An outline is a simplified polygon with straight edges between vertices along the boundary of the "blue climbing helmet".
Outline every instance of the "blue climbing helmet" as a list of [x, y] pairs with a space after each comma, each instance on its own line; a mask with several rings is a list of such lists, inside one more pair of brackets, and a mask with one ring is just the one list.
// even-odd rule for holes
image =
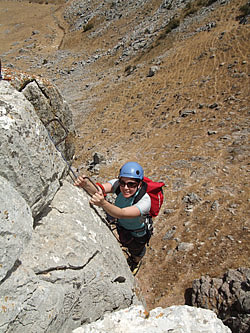
[[140, 165], [136, 162], [127, 162], [121, 167], [119, 177], [137, 178], [138, 179], [142, 180], [144, 176], [144, 172], [142, 166]]

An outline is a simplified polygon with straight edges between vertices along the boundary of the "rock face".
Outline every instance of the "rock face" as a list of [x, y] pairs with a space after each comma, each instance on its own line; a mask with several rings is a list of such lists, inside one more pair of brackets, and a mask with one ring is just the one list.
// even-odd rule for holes
[[14, 266], [16, 261], [28, 243], [31, 238], [33, 227], [33, 220], [30, 209], [25, 201], [6, 179], [0, 177], [0, 185], [1, 189], [0, 194], [0, 265], [0, 281], [4, 278], [9, 270]]
[[73, 117], [72, 112], [65, 100], [56, 86], [47, 80], [41, 78], [41, 77], [33, 75], [31, 76], [25, 73], [16, 70], [10, 82], [13, 87], [20, 92], [22, 92], [26, 98], [33, 106], [36, 113], [50, 134], [51, 138], [56, 145], [58, 142], [58, 148], [63, 154], [68, 161], [71, 161], [74, 153], [74, 148], [73, 139], [75, 136], [75, 129], [73, 123]]
[[46, 126], [54, 143], [57, 144], [59, 149], [68, 161], [72, 159], [74, 152], [74, 147], [72, 141], [75, 134], [72, 119], [72, 113], [68, 105], [63, 98], [56, 86], [46, 83], [40, 79], [37, 78], [30, 81], [26, 79], [25, 83], [19, 89], [31, 103], [40, 119]]
[[44, 126], [38, 117], [31, 103], [25, 98], [23, 94], [14, 89], [8, 82], [1, 81], [0, 88], [0, 152], [1, 156], [0, 165], [1, 175], [10, 181], [10, 182], [24, 198], [31, 208], [33, 216], [38, 215], [51, 200], [60, 186], [59, 181], [63, 176], [67, 167], [53, 143], [50, 139]]
[[[98, 320], [105, 312], [127, 307], [136, 302], [133, 286], [134, 281], [125, 259], [116, 240], [98, 212], [89, 206], [89, 198], [86, 193], [64, 180], [67, 167], [60, 154], [56, 149], [33, 106], [22, 93], [6, 82], [0, 80], [0, 174], [0, 288], [0, 328], [1, 332], [61, 332], [66, 333], [86, 322]], [[37, 105], [43, 105], [43, 96], [37, 95]]]
[[128, 307], [134, 302], [133, 279], [121, 250], [116, 240], [110, 231], [93, 209], [89, 207], [87, 194], [65, 181], [64, 185], [59, 190], [51, 203], [49, 212], [39, 222], [33, 233], [32, 239], [19, 258], [19, 265], [0, 286], [1, 304], [6, 311], [0, 314], [0, 326], [2, 332], [14, 331], [22, 333], [25, 326], [27, 332], [68, 332], [86, 322], [90, 322], [99, 318], [107, 311]]
[[105, 315], [103, 320], [98, 320], [97, 322], [86, 325], [73, 331], [75, 333], [88, 333], [92, 332], [99, 333], [132, 333], [136, 332], [141, 333], [163, 333], [167, 332], [190, 333], [198, 332], [215, 333], [229, 333], [231, 332], [229, 328], [223, 325], [222, 321], [218, 319], [212, 311], [185, 306], [173, 306], [166, 309], [156, 308], [149, 313], [141, 306], [133, 306], [128, 309], [118, 311], [111, 314]]
[[192, 288], [192, 293], [190, 301], [190, 305], [196, 306], [213, 310], [223, 321], [226, 325], [230, 327], [233, 333], [244, 333], [249, 332], [250, 326], [250, 268], [240, 268], [236, 270], [230, 270], [221, 278], [212, 278], [208, 276], [202, 278], [198, 280], [194, 280]]

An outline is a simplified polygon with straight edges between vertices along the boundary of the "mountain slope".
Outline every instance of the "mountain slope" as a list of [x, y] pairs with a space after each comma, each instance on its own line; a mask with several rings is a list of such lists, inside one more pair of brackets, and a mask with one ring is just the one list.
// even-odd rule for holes
[[[36, 8], [39, 19], [23, 21], [22, 37], [18, 35], [18, 44], [13, 45], [13, 40], [1, 39], [1, 53], [4, 66], [12, 64], [15, 68], [48, 77], [56, 83], [72, 107], [78, 135], [76, 139], [77, 154], [74, 164], [83, 172], [95, 152], [103, 154], [109, 163], [100, 165], [98, 178], [102, 180], [116, 177], [121, 164], [129, 160], [136, 160], [143, 165], [146, 175], [155, 180], [162, 180], [166, 183], [164, 207], [155, 221], [155, 233], [138, 276], [141, 293], [149, 308], [185, 303], [185, 290], [191, 287], [192, 280], [206, 274], [218, 277], [230, 268], [249, 266], [249, 235], [250, 227], [248, 217], [249, 196], [248, 185], [248, 163], [249, 63], [249, 23], [241, 24], [237, 17], [241, 14], [240, 7], [247, 1], [218, 1], [209, 6], [199, 6], [200, 1], [193, 1], [189, 8], [184, 1], [175, 1], [171, 8], [170, 1], [130, 1], [126, 7], [122, 1], [84, 2], [76, 1], [60, 2], [56, 5], [9, 1], [1, 2], [1, 10], [11, 14], [20, 5], [22, 15]], [[7, 31], [8, 17], [0, 27], [1, 37]], [[156, 73], [149, 74], [152, 66]], [[15, 14], [16, 24], [21, 24]], [[172, 237], [167, 235], [172, 230]]]

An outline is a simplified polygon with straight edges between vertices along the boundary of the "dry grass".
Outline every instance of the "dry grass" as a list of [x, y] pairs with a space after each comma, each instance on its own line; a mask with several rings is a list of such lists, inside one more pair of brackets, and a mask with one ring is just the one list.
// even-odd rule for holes
[[[246, 1], [233, 1], [215, 10], [201, 22], [192, 23], [185, 33], [173, 33], [173, 29], [158, 40], [151, 48], [127, 62], [115, 63], [121, 53], [117, 53], [114, 57], [104, 57], [91, 65], [91, 70], [82, 76], [79, 100], [88, 101], [88, 112], [75, 115], [78, 135], [76, 139], [77, 157], [76, 166], [81, 166], [92, 158], [93, 153], [97, 151], [104, 154], [110, 162], [100, 168], [99, 179], [107, 179], [116, 176], [121, 164], [129, 160], [138, 160], [144, 167], [146, 175], [156, 180], [160, 179], [166, 182], [164, 207], [155, 222], [155, 233], [138, 276], [138, 280], [149, 309], [158, 306], [164, 307], [175, 304], [184, 304], [185, 289], [191, 286], [192, 280], [206, 274], [220, 277], [227, 269], [249, 266], [249, 235], [248, 206], [247, 139], [249, 96], [249, 26], [241, 24], [235, 18], [241, 14], [240, 8]], [[91, 39], [89, 35], [103, 23], [96, 18], [91, 31], [70, 33], [61, 18], [62, 8], [54, 13], [66, 30], [64, 36], [49, 13], [54, 10], [52, 5], [42, 7], [37, 15], [48, 24], [38, 28], [30, 15], [20, 3], [25, 21], [22, 29], [15, 31], [6, 17], [0, 27], [1, 33], [5, 27], [13, 30], [9, 41], [0, 40], [2, 52], [6, 52], [13, 41], [20, 41], [19, 50], [25, 37], [31, 34], [32, 28], [42, 31], [38, 40], [39, 47], [31, 51], [35, 54], [52, 55], [60, 44], [62, 48], [87, 55], [92, 54], [98, 49], [112, 48], [129, 28], [132, 32], [135, 20], [154, 12], [160, 1], [152, 1], [148, 7], [112, 23], [104, 34]], [[182, 197], [193, 191], [203, 199], [190, 212], [186, 212]], [[201, 1], [197, 1], [179, 16], [180, 22], [189, 15], [194, 15]], [[188, 252], [176, 251], [178, 241], [194, 244], [194, 249]], [[212, 21], [217, 25], [210, 31], [195, 33], [196, 29]], [[163, 240], [165, 233], [173, 226], [177, 226], [175, 238], [168, 241]], [[150, 66], [158, 63], [158, 72], [152, 77], [147, 76]], [[195, 114], [179, 117], [184, 110], [195, 110]], [[13, 62], [15, 51], [3, 60]], [[217, 200], [220, 209], [212, 211], [211, 206]], [[54, 38], [49, 41], [44, 36], [53, 32]], [[8, 5], [12, 12], [16, 9], [9, 0]], [[63, 64], [71, 64], [73, 60], [69, 58]], [[28, 66], [20, 60], [17, 65]], [[38, 70], [46, 76], [46, 69]], [[34, 10], [34, 4], [29, 4], [30, 10]], [[172, 209], [171, 213], [163, 213], [168, 209]], [[86, 82], [91, 86], [85, 90]]]

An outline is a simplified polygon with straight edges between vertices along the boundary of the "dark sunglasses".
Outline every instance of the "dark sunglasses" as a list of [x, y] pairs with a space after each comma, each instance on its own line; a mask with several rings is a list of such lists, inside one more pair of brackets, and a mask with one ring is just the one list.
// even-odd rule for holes
[[138, 187], [139, 184], [136, 182], [124, 182], [123, 180], [119, 180], [119, 184], [121, 187], [125, 187], [127, 185], [128, 188], [134, 188]]

